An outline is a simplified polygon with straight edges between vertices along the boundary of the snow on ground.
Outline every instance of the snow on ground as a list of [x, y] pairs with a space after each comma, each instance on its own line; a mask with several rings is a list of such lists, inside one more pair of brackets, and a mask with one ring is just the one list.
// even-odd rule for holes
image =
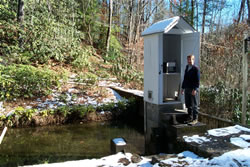
[[[101, 167], [99, 166], [106, 167], [160, 167], [165, 166], [178, 167], [182, 166], [189, 167], [250, 167], [250, 147], [249, 143], [250, 135], [241, 135], [237, 138], [231, 138], [231, 143], [239, 146], [240, 148], [236, 150], [227, 152], [221, 155], [222, 156], [215, 157], [211, 159], [200, 157], [192, 152], [188, 151], [183, 152], [178, 154], [174, 157], [162, 160], [156, 163], [153, 163], [152, 160], [146, 157], [141, 157], [141, 161], [137, 163], [132, 163], [132, 157], [133, 157], [131, 153], [119, 153], [98, 159], [89, 159], [74, 161], [70, 161], [61, 163], [57, 163], [37, 165], [33, 165], [33, 167], [61, 167], [76, 166], [97, 167]], [[229, 127], [209, 130], [209, 135], [213, 135], [218, 137], [222, 137], [226, 135], [235, 134], [244, 131], [249, 132], [250, 129], [237, 125]], [[184, 136], [185, 142], [196, 142], [200, 144], [204, 142], [209, 142], [209, 139], [203, 136], [194, 135], [190, 137]], [[127, 160], [128, 164], [124, 164], [124, 159]], [[117, 142], [123, 142], [118, 137]]]
[[239, 133], [241, 131], [243, 131], [250, 132], [250, 129], [237, 125], [233, 126], [231, 126], [229, 127], [216, 129], [208, 130], [208, 134], [214, 136], [227, 136], [227, 135]]
[[[224, 136], [228, 136], [228, 135], [240, 133], [241, 131], [250, 132], [250, 129], [243, 127], [239, 125], [234, 125], [236, 126], [233, 126], [222, 128], [208, 130], [208, 136], [213, 136], [217, 137]], [[232, 137], [231, 136], [230, 141], [232, 144], [242, 148], [250, 148], [250, 135], [241, 135], [238, 137]], [[204, 136], [194, 135], [190, 137], [187, 136], [183, 136], [184, 140], [187, 142], [194, 142], [200, 144], [201, 144], [204, 142], [210, 142], [210, 139]]]
[[[93, 167], [101, 167], [99, 166], [106, 167], [155, 167], [168, 166], [177, 167], [181, 166], [190, 167], [236, 167], [240, 166], [249, 167], [250, 165], [250, 148], [245, 149], [240, 149], [233, 151], [228, 152], [218, 157], [216, 157], [210, 160], [209, 159], [200, 157], [193, 153], [189, 151], [185, 151], [176, 155], [176, 157], [163, 160], [157, 163], [153, 164], [152, 163], [151, 159], [145, 157], [141, 157], [142, 160], [138, 163], [131, 163], [132, 153], [126, 153], [124, 154], [120, 152], [116, 154], [105, 157], [98, 159], [89, 159], [74, 161], [69, 161], [61, 163], [57, 163], [37, 165], [33, 165], [33, 167], [65, 167], [72, 166], [76, 167], [80, 166]], [[121, 160], [127, 159], [129, 164], [123, 164]]]
[[123, 138], [116, 138], [112, 140], [114, 141], [113, 142], [117, 145], [122, 146], [122, 145], [126, 145], [126, 143]]
[[190, 137], [186, 136], [183, 136], [184, 140], [187, 142], [195, 142], [199, 144], [202, 144], [204, 142], [208, 142], [211, 140], [207, 138], [202, 136], [196, 135], [194, 135]]
[[131, 93], [132, 94], [143, 97], [144, 93], [143, 91], [139, 90], [129, 89], [125, 89], [121, 87], [115, 86], [111, 86], [122, 91]]
[[[114, 155], [112, 155], [98, 159], [90, 159], [75, 161], [70, 161], [62, 163], [47, 164], [41, 165], [33, 165], [34, 167], [38, 166], [45, 167], [71, 167], [69, 166], [76, 167], [80, 166], [93, 167], [100, 167], [98, 166], [106, 167], [110, 167], [121, 166], [119, 167], [125, 166], [120, 162], [118, 162], [122, 159], [131, 159], [132, 155], [131, 153], [122, 154], [121, 152]], [[136, 164], [132, 164], [127, 166], [128, 167], [137, 167], [137, 165], [141, 165], [143, 167], [148, 167], [144, 165], [147, 164], [150, 159], [144, 158], [143, 157], [142, 161]]]
[[[58, 93], [55, 89], [52, 94], [45, 99], [43, 98], [38, 98], [28, 104], [24, 103], [21, 104], [26, 107], [23, 108], [30, 109], [35, 108], [39, 111], [46, 109], [55, 109], [58, 107], [68, 105], [78, 105], [76, 104], [85, 105], [89, 105], [98, 106], [103, 105], [103, 104], [112, 102], [116, 103], [119, 101], [126, 100], [120, 96], [116, 91], [110, 88], [111, 87], [116, 87], [122, 89], [121, 84], [119, 83], [114, 83], [115, 79], [111, 79], [107, 81], [103, 80], [99, 81], [97, 85], [104, 90], [105, 90], [106, 96], [102, 97], [102, 94], [95, 93], [90, 95], [82, 90], [76, 88], [73, 86], [77, 84], [78, 83], [72, 81], [70, 85], [74, 87], [70, 87], [67, 90], [62, 93]], [[10, 115], [14, 112], [15, 108], [9, 111], [4, 107], [3, 102], [0, 101], [0, 114], [5, 114], [6, 116]], [[142, 91], [135, 90], [131, 90], [129, 91], [133, 91], [137, 93]], [[74, 76], [70, 77], [73, 78]]]

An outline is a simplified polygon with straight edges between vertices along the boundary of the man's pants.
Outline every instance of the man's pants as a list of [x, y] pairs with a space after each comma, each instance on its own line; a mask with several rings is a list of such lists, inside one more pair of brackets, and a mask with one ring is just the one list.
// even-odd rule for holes
[[188, 115], [191, 120], [195, 120], [198, 119], [198, 106], [197, 101], [198, 91], [194, 97], [192, 94], [192, 90], [194, 89], [190, 89], [186, 88], [185, 91], [185, 104], [188, 110]]

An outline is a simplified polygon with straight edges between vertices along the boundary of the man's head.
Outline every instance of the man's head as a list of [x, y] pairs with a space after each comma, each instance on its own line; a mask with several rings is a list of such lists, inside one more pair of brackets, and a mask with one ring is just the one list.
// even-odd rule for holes
[[195, 60], [195, 56], [191, 54], [187, 56], [187, 61], [189, 65], [194, 65]]

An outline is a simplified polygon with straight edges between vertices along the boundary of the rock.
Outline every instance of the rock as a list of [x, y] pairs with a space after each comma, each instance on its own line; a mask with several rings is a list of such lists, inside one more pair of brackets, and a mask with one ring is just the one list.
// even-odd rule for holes
[[119, 159], [118, 163], [121, 163], [126, 166], [130, 164], [130, 161], [126, 158], [123, 158]]
[[87, 120], [90, 121], [96, 121], [98, 117], [97, 116], [96, 112], [90, 112], [87, 116]]
[[152, 157], [151, 164], [153, 164], [153, 165], [160, 162], [156, 157]]
[[131, 158], [132, 163], [138, 163], [143, 159], [137, 154], [133, 154]]
[[159, 162], [158, 166], [163, 167], [172, 167], [172, 164], [166, 164], [162, 162]]

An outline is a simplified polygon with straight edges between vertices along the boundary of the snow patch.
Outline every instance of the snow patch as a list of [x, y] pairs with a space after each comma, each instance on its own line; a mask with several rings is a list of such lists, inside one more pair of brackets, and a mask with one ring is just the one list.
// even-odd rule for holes
[[190, 137], [186, 136], [183, 136], [183, 139], [187, 142], [194, 142], [200, 144], [202, 144], [204, 142], [208, 142], [211, 140], [206, 138], [207, 137], [196, 135], [194, 135]]
[[113, 142], [117, 145], [121, 146], [126, 145], [126, 143], [123, 138], [117, 138], [113, 139]]
[[221, 128], [216, 129], [208, 130], [208, 134], [214, 136], [218, 137], [221, 136], [227, 136], [233, 134], [239, 133], [241, 130], [235, 126], [229, 126], [231, 127]]

